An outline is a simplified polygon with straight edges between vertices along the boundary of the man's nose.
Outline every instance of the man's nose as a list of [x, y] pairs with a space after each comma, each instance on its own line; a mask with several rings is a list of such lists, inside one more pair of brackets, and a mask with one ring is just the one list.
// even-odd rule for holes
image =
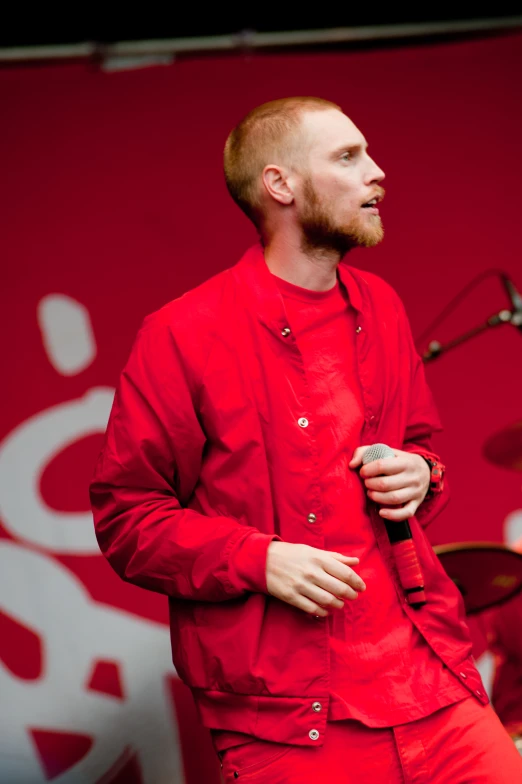
[[368, 181], [372, 183], [380, 183], [385, 178], [385, 174], [383, 170], [377, 165], [373, 159], [369, 158]]

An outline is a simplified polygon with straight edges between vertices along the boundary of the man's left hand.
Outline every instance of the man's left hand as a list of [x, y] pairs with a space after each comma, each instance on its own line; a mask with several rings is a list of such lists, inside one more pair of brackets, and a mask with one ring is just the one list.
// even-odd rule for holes
[[[368, 446], [361, 446], [356, 449], [349, 465], [350, 468], [355, 469], [362, 465], [359, 472], [367, 490], [368, 497], [377, 504], [385, 506], [379, 510], [379, 514], [386, 519], [394, 521], [402, 521], [411, 518], [424, 499], [428, 490], [430, 481], [430, 470], [426, 461], [419, 455], [394, 449], [395, 457], [382, 458], [362, 466], [363, 455]], [[401, 507], [396, 509], [385, 508], [389, 506]]]

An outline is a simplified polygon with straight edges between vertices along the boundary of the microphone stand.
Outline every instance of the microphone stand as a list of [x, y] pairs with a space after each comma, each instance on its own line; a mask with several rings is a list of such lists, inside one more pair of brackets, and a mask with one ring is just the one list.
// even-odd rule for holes
[[426, 363], [437, 358], [443, 353], [445, 353], [470, 339], [489, 329], [503, 324], [510, 323], [519, 328], [522, 320], [522, 311], [514, 311], [503, 309], [489, 317], [485, 322], [478, 326], [473, 328], [443, 344], [436, 340], [432, 340], [428, 345], [427, 349], [422, 356], [422, 361]]

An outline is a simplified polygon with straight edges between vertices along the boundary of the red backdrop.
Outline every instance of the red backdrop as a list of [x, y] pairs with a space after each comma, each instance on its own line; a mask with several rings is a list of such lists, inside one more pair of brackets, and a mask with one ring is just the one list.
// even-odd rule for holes
[[[10, 771], [11, 780], [116, 782], [218, 781], [207, 734], [198, 727], [187, 692], [169, 673], [165, 599], [120, 582], [97, 552], [89, 526], [87, 487], [114, 385], [143, 316], [232, 263], [256, 237], [226, 193], [221, 170], [222, 147], [229, 130], [249, 109], [266, 100], [289, 95], [316, 94], [341, 104], [367, 137], [372, 155], [386, 172], [385, 243], [371, 251], [354, 251], [351, 263], [371, 269], [392, 282], [405, 301], [415, 334], [419, 334], [449, 299], [476, 274], [492, 266], [505, 268], [522, 289], [519, 241], [522, 165], [519, 149], [522, 36], [513, 35], [479, 41], [363, 52], [231, 56], [182, 61], [166, 67], [107, 73], [85, 64], [0, 71], [2, 163], [1, 190], [2, 283], [0, 313], [3, 377], [0, 417], [0, 644], [0, 690], [11, 698], [0, 706], [0, 771]], [[453, 501], [430, 531], [433, 543], [467, 540], [503, 541], [519, 525], [521, 475], [489, 465], [480, 454], [487, 436], [520, 418], [522, 336], [506, 325], [485, 334], [426, 367], [446, 429], [436, 442], [448, 465]], [[444, 340], [478, 323], [508, 303], [500, 284], [491, 278], [474, 292], [433, 336]], [[162, 769], [152, 759], [171, 745]]]

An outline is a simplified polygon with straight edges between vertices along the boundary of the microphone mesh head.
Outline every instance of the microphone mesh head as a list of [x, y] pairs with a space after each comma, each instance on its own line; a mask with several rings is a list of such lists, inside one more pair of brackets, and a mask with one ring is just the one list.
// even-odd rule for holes
[[363, 465], [379, 459], [391, 457], [395, 457], [395, 453], [387, 444], [377, 443], [367, 448], [364, 453], [362, 459]]

